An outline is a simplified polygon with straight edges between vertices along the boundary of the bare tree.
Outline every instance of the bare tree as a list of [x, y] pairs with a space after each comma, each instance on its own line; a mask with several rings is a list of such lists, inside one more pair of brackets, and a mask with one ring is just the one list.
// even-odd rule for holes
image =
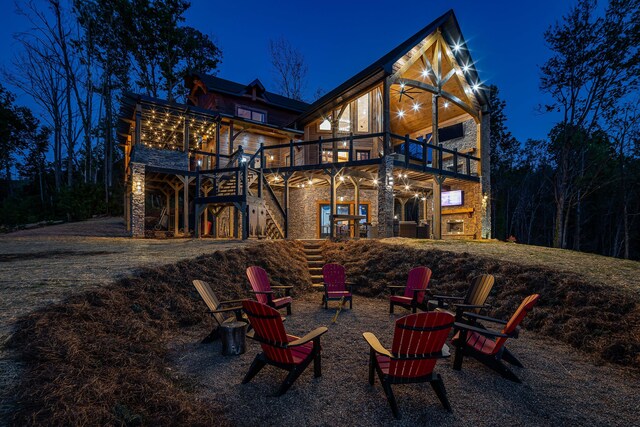
[[303, 92], [306, 86], [306, 82], [308, 69], [303, 55], [299, 50], [292, 46], [290, 42], [283, 38], [269, 41], [269, 51], [273, 68], [278, 86], [279, 93], [289, 98], [302, 101], [303, 99]]

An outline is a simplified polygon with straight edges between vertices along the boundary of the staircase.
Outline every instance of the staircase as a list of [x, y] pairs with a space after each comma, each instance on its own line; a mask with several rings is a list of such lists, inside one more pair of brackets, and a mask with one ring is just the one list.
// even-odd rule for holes
[[324, 240], [303, 240], [304, 252], [306, 257], [313, 288], [321, 288], [323, 284], [322, 268], [324, 264], [324, 261], [321, 254], [321, 247]]

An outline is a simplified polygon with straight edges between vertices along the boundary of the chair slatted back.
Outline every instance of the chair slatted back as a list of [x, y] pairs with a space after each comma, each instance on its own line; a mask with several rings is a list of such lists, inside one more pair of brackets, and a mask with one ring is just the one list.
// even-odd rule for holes
[[402, 378], [417, 378], [431, 374], [438, 358], [433, 356], [441, 352], [452, 326], [454, 322], [454, 316], [445, 312], [424, 312], [404, 316], [396, 321], [392, 349], [392, 353], [396, 358], [390, 359], [389, 375]]
[[[407, 284], [404, 292], [404, 296], [409, 298], [413, 298], [414, 294], [414, 289], [418, 289], [420, 290], [427, 289], [432, 273], [430, 269], [426, 267], [416, 267], [409, 272]], [[417, 302], [421, 304], [425, 296], [425, 292], [417, 292]]]
[[242, 304], [245, 312], [260, 344], [267, 358], [278, 363], [293, 363], [293, 357], [290, 349], [278, 347], [269, 343], [276, 343], [285, 344], [289, 342], [283, 323], [281, 316], [278, 311], [264, 304], [250, 300], [244, 300]]
[[331, 263], [324, 265], [322, 270], [324, 283], [327, 285], [327, 291], [331, 292], [334, 291], [346, 291], [346, 275], [345, 268], [339, 264]]
[[[536, 304], [540, 296], [539, 294], [532, 294], [524, 299], [518, 308], [511, 317], [508, 322], [502, 330], [502, 333], [507, 334], [512, 334], [527, 314]], [[507, 339], [508, 338], [500, 337], [496, 340], [496, 344], [494, 348], [493, 354], [497, 353], [504, 345]]]
[[[256, 266], [251, 266], [247, 268], [246, 273], [251, 285], [253, 290], [257, 292], [263, 292], [271, 290], [270, 284], [267, 272], [263, 268]], [[257, 300], [261, 303], [266, 304], [268, 303], [268, 299], [267, 295], [263, 294], [256, 294], [255, 296]]]
[[[208, 307], [212, 312], [220, 308], [220, 303], [215, 294], [212, 290], [208, 283], [200, 280], [193, 280], [193, 284], [204, 301]], [[211, 313], [219, 324], [223, 323], [225, 319], [221, 313]]]
[[[477, 277], [465, 297], [465, 304], [476, 305], [483, 305], [486, 301], [495, 281], [494, 275], [486, 274]], [[478, 308], [476, 309], [472, 309], [471, 311], [479, 314], [482, 309]]]

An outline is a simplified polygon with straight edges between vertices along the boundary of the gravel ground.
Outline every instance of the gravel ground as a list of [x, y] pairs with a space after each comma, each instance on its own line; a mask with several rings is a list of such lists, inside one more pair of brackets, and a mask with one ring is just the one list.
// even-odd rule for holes
[[354, 296], [354, 310], [343, 309], [336, 324], [330, 324], [335, 310], [324, 311], [320, 306], [321, 293], [310, 293], [296, 299], [285, 325], [289, 333], [301, 336], [318, 326], [327, 325], [330, 331], [322, 337], [323, 353], [323, 377], [314, 380], [311, 366], [301, 375], [291, 389], [281, 398], [271, 397], [287, 373], [268, 365], [247, 385], [239, 384], [259, 350], [259, 343], [248, 340], [246, 354], [239, 356], [220, 356], [221, 346], [219, 341], [207, 345], [199, 344], [199, 339], [208, 332], [200, 328], [190, 330], [180, 342], [174, 343], [171, 351], [173, 364], [197, 384], [200, 398], [211, 401], [212, 407], [219, 408], [225, 413], [225, 420], [234, 425], [363, 425], [476, 425], [638, 425], [637, 409], [640, 383], [631, 371], [612, 365], [596, 366], [584, 355], [563, 344], [524, 331], [518, 340], [512, 340], [507, 344], [525, 365], [525, 369], [513, 368], [524, 383], [517, 384], [503, 379], [492, 371], [471, 359], [466, 359], [461, 372], [451, 370], [452, 360], [441, 360], [435, 370], [443, 376], [453, 410], [451, 414], [445, 411], [428, 384], [395, 385], [394, 390], [402, 415], [400, 422], [394, 419], [377, 377], [375, 387], [370, 387], [367, 380], [368, 347], [361, 334], [366, 331], [374, 332], [386, 347], [390, 347], [393, 330], [393, 320], [405, 313], [400, 308], [395, 316], [389, 316], [387, 300]]

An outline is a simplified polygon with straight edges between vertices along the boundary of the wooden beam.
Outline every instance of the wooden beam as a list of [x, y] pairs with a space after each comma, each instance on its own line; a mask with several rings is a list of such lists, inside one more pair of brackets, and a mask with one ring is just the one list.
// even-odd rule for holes
[[462, 109], [470, 115], [475, 119], [478, 120], [479, 115], [478, 110], [476, 110], [471, 106], [465, 103], [460, 99], [454, 95], [445, 91], [441, 90], [434, 86], [415, 80], [406, 79], [402, 82], [407, 86], [423, 89], [434, 94], [439, 95], [448, 100]]
[[421, 48], [404, 64], [403, 64], [399, 70], [392, 74], [390, 78], [392, 82], [394, 82], [401, 78], [402, 74], [403, 74], [418, 60], [422, 57], [431, 46], [435, 43], [437, 39], [437, 35], [434, 33], [427, 37], [425, 42]]

